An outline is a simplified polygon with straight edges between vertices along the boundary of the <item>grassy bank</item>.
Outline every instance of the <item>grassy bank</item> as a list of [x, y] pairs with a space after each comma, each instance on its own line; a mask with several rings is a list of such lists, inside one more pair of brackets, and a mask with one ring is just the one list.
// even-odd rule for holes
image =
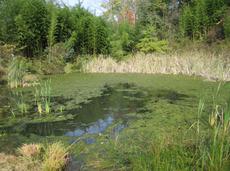
[[174, 103], [168, 103], [167, 100], [157, 100], [153, 98], [147, 105], [147, 112], [136, 114], [137, 120], [131, 121], [128, 127], [119, 134], [109, 138], [106, 134], [101, 136], [96, 144], [83, 148], [82, 154], [86, 154], [85, 161], [84, 170], [120, 170], [145, 171], [158, 170], [162, 171], [183, 170], [202, 170], [215, 171], [220, 170], [227, 171], [230, 167], [229, 163], [230, 143], [229, 131], [230, 125], [230, 111], [228, 106], [221, 106], [216, 103], [217, 94], [213, 95], [213, 105], [211, 108], [206, 101], [200, 100], [195, 107], [191, 107], [188, 101], [177, 101]]
[[95, 58], [86, 63], [82, 67], [83, 71], [89, 73], [139, 73], [154, 74], [158, 73], [165, 74], [177, 74], [192, 75], [201, 76], [210, 80], [219, 80], [230, 81], [230, 61], [226, 54], [219, 54], [219, 55], [202, 50], [202, 51], [189, 51], [181, 53], [163, 54], [147, 54], [149, 55], [141, 54], [137, 54], [122, 61], [118, 62], [112, 58], [108, 57], [109, 58], [105, 58], [99, 57], [100, 58]]

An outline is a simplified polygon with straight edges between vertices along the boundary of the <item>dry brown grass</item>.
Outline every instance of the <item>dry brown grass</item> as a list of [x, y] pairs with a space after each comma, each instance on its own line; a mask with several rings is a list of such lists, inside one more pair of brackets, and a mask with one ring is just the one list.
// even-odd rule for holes
[[0, 170], [3, 171], [41, 171], [41, 169], [40, 162], [36, 160], [32, 160], [32, 158], [24, 158], [23, 156], [19, 156], [7, 155], [3, 153], [0, 153]]
[[68, 163], [69, 159], [68, 150], [62, 143], [56, 142], [58, 143], [51, 144], [46, 147], [43, 146], [39, 144], [25, 144], [21, 147], [18, 150], [18, 155], [10, 155], [2, 153], [0, 153], [0, 170], [3, 171], [62, 171]]
[[19, 151], [19, 152], [22, 156], [30, 158], [39, 156], [40, 155], [42, 150], [42, 146], [39, 144], [25, 144], [17, 150]]
[[106, 58], [98, 57], [100, 58], [94, 58], [87, 63], [83, 65], [83, 71], [90, 73], [139, 73], [154, 74], [158, 73], [165, 74], [178, 74], [202, 76], [210, 80], [219, 80], [230, 81], [230, 58], [228, 58], [223, 54], [216, 55], [216, 54], [202, 50], [203, 51], [192, 51], [184, 53], [177, 53], [177, 52], [170, 54], [150, 54], [146, 55], [142, 54], [136, 54], [135, 56], [131, 57], [126, 60], [118, 62], [110, 57]]

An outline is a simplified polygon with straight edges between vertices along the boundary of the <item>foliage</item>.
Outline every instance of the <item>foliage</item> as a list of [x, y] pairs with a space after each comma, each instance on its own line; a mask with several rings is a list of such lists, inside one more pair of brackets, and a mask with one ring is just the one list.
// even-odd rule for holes
[[227, 39], [230, 39], [230, 16], [228, 15], [225, 16], [224, 28], [224, 32]]
[[122, 22], [114, 26], [114, 28], [112, 28], [111, 33], [110, 40], [111, 38], [111, 55], [116, 58], [119, 59], [131, 52], [135, 51], [135, 30], [136, 32], [135, 27], [126, 22]]
[[21, 9], [21, 4], [25, 1], [23, 0], [16, 0], [18, 1], [12, 0], [6, 0], [8, 1], [4, 1], [0, 2], [0, 26], [1, 24], [0, 31], [0, 41], [6, 42], [11, 44], [16, 41], [18, 32], [17, 31], [16, 23], [15, 22], [15, 18], [19, 13]]
[[[180, 16], [180, 32], [183, 37], [189, 37], [193, 39], [196, 39], [201, 40], [208, 37], [208, 31], [210, 35], [212, 32], [218, 32], [217, 25], [222, 30], [221, 23], [225, 14], [226, 8], [226, 2], [223, 0], [196, 0], [187, 4], [183, 5], [182, 12]], [[218, 34], [216, 33], [212, 33], [213, 34]], [[211, 30], [214, 29], [213, 31]]]
[[11, 88], [23, 86], [23, 77], [26, 73], [28, 68], [28, 64], [26, 60], [24, 58], [20, 57], [13, 57], [12, 60], [9, 65], [8, 70], [8, 83]]
[[[73, 7], [60, 7], [55, 1], [35, 0], [20, 0], [16, 3], [11, 0], [9, 1], [3, 1], [0, 5], [1, 12], [0, 17], [0, 24], [4, 26], [0, 30], [0, 41], [17, 44], [24, 56], [31, 57], [40, 56], [48, 52], [48, 61], [51, 62], [52, 55], [52, 48], [55, 43], [67, 42], [74, 37], [76, 39], [72, 47], [75, 54], [79, 55], [86, 54], [105, 54], [109, 52], [110, 43], [108, 40], [108, 27], [102, 18], [95, 16], [83, 8], [79, 5]], [[47, 47], [49, 51], [46, 51]]]
[[41, 115], [45, 113], [46, 114], [50, 114], [51, 112], [51, 80], [49, 80], [45, 81], [46, 82], [40, 84], [39, 86], [35, 87], [34, 98], [35, 96], [35, 104], [37, 108], [37, 112]]
[[50, 21], [48, 33], [48, 51], [49, 49], [48, 56], [48, 61], [50, 62], [53, 57], [52, 50], [53, 47], [55, 43], [55, 34], [57, 23], [57, 16], [56, 12], [57, 13], [54, 5], [52, 4], [50, 4], [49, 9], [51, 12]]
[[163, 0], [140, 0], [138, 4], [138, 7], [137, 12], [138, 16], [137, 25], [143, 29], [149, 28], [147, 27], [150, 25], [156, 26], [155, 27], [155, 31], [157, 32], [157, 36], [160, 38], [169, 38], [170, 35], [168, 34], [172, 34], [172, 28], [170, 31], [170, 25], [172, 25], [171, 21], [170, 20], [170, 15], [173, 15], [173, 13], [169, 14], [169, 9], [168, 11], [169, 4], [167, 1]]
[[139, 43], [137, 44], [137, 48], [142, 52], [146, 53], [159, 52], [165, 52], [168, 48], [168, 42], [165, 40], [158, 40], [158, 39], [155, 34], [155, 28], [150, 26], [144, 31], [143, 36], [143, 38], [141, 38]]
[[48, 10], [46, 4], [44, 0], [28, 0], [23, 3], [21, 8], [20, 13], [15, 19], [17, 28], [18, 40], [20, 47], [23, 47], [23, 51], [26, 56], [33, 56], [43, 51], [43, 50], [47, 45], [47, 38], [49, 22], [48, 17]]
[[74, 23], [73, 19], [74, 19], [72, 15], [71, 10], [67, 7], [63, 7], [65, 8], [58, 8], [57, 11], [57, 20], [55, 32], [55, 41], [58, 42], [64, 42], [71, 36], [72, 32], [74, 29]]
[[73, 69], [74, 65], [70, 63], [67, 63], [65, 67], [64, 66], [64, 71], [65, 73], [69, 73], [73, 72]]

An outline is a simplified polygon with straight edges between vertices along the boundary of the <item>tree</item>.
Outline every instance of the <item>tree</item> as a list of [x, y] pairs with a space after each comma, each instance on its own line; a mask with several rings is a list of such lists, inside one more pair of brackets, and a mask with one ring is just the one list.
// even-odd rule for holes
[[142, 37], [137, 45], [137, 48], [142, 52], [146, 53], [159, 52], [163, 53], [164, 52], [168, 49], [168, 42], [165, 40], [158, 40], [157, 36], [156, 35], [156, 30], [154, 26], [148, 26], [143, 32], [143, 37]]
[[43, 51], [47, 46], [47, 39], [49, 23], [47, 5], [46, 7], [46, 2], [43, 0], [27, 0], [23, 5], [22, 10], [21, 8], [20, 13], [16, 18], [16, 22], [18, 33], [18, 40], [20, 47], [23, 47], [24, 55], [28, 56], [26, 57], [31, 57], [36, 55]]
[[230, 17], [228, 14], [227, 16], [228, 12], [225, 17], [224, 24], [224, 29], [225, 37], [228, 39], [230, 39]]
[[18, 1], [12, 0], [2, 0], [0, 3], [0, 41], [11, 43], [15, 42], [17, 37], [17, 30], [15, 20], [15, 18], [19, 13], [24, 2], [23, 0], [16, 0]]
[[48, 4], [48, 6], [50, 13], [50, 17], [49, 15], [50, 20], [48, 34], [48, 59], [49, 63], [51, 61], [53, 57], [52, 52], [53, 54], [52, 49], [53, 45], [54, 47], [55, 41], [55, 35], [57, 23], [57, 12], [56, 7], [53, 3], [49, 3], [51, 4]]
[[110, 51], [110, 43], [108, 37], [109, 37], [108, 32], [108, 28], [105, 22], [102, 18], [98, 18], [96, 21], [96, 54], [108, 54]]
[[196, 39], [203, 39], [207, 37], [208, 32], [218, 25], [222, 20], [224, 16], [226, 9], [226, 7], [225, 0], [194, 0], [187, 4], [184, 4], [180, 17], [180, 31], [182, 36], [191, 38]]
[[183, 37], [187, 37], [187, 36], [191, 38], [193, 38], [194, 32], [194, 26], [195, 22], [194, 19], [194, 15], [190, 6], [185, 6], [183, 9], [182, 13], [180, 17], [180, 32], [182, 36]]
[[194, 10], [195, 10], [194, 19], [195, 19], [194, 24], [194, 37], [198, 39], [204, 39], [202, 38], [206, 37], [207, 31], [208, 18], [206, 10], [206, 5], [204, 0], [196, 0]]
[[[135, 22], [136, 21], [131, 21], [129, 20], [134, 20], [136, 19], [137, 11], [137, 4], [139, 0], [110, 0], [108, 1], [103, 3], [102, 6], [106, 11], [104, 12], [104, 16], [109, 20], [107, 21], [116, 22], [127, 22], [127, 21], [134, 24]], [[129, 16], [132, 15], [132, 17]]]
[[55, 39], [56, 42], [64, 42], [68, 40], [71, 36], [71, 35], [75, 28], [74, 23], [74, 18], [72, 12], [68, 7], [63, 7], [65, 8], [58, 8], [56, 22]]

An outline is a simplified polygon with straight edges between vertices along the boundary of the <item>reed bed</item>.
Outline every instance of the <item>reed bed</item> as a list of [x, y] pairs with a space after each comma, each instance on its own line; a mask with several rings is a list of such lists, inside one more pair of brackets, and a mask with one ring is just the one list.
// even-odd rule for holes
[[182, 53], [175, 52], [171, 54], [137, 54], [125, 60], [121, 61], [117, 61], [110, 57], [106, 58], [100, 57], [94, 58], [83, 65], [83, 72], [92, 73], [134, 73], [157, 74], [180, 74], [192, 76], [192, 75], [205, 77], [209, 80], [217, 80], [230, 81], [230, 58], [223, 54], [217, 54], [208, 52], [204, 51], [194, 51]]

